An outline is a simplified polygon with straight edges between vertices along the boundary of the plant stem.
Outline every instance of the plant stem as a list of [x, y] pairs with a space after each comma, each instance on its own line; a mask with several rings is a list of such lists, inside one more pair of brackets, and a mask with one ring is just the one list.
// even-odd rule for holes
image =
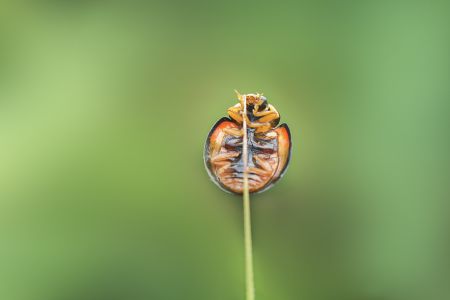
[[244, 167], [243, 178], [243, 203], [244, 225], [245, 254], [245, 264], [246, 286], [246, 300], [255, 300], [254, 283], [253, 260], [252, 242], [251, 223], [250, 198], [249, 196], [248, 177], [248, 151], [247, 128], [247, 123], [245, 117], [247, 113], [246, 100], [246, 94], [242, 95], [243, 99], [243, 163]]

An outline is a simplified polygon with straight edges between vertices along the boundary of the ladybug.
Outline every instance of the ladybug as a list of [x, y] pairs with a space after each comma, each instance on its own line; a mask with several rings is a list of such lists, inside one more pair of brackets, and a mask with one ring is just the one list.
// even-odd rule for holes
[[[280, 115], [261, 93], [245, 95], [246, 109], [247, 113], [244, 117], [244, 97], [235, 91], [240, 102], [228, 109], [228, 117], [221, 118], [212, 128], [209, 133], [205, 144], [204, 153], [205, 166], [210, 177], [219, 187], [226, 191], [237, 194], [243, 194], [244, 165], [242, 151], [244, 142], [248, 144], [248, 180], [250, 193], [261, 192], [266, 190], [282, 177], [289, 163], [291, 150], [291, 137], [289, 127], [285, 124], [277, 126], [280, 120]], [[243, 127], [243, 117], [247, 124], [247, 141], [242, 141], [244, 136]]]

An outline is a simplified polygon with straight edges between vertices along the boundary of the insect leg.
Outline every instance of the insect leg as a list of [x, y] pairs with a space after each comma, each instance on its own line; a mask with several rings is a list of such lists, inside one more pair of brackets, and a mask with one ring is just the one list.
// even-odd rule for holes
[[253, 111], [253, 115], [257, 117], [262, 117], [267, 115], [274, 114], [278, 115], [279, 114], [275, 111], [268, 110], [258, 111], [255, 106], [255, 109]]
[[258, 122], [263, 123], [267, 122], [271, 122], [280, 118], [280, 116], [278, 112], [273, 106], [269, 104], [267, 110], [262, 111], [260, 112], [256, 110], [253, 110], [253, 115], [257, 117], [262, 117], [258, 119]]
[[239, 103], [232, 107], [231, 107], [227, 110], [228, 114], [231, 118], [239, 123], [242, 123], [243, 121], [242, 115], [241, 113], [242, 109], [241, 108], [241, 104]]
[[239, 156], [239, 152], [228, 152], [230, 153], [225, 153], [219, 154], [211, 158], [211, 163], [215, 166], [216, 170], [216, 174], [220, 176], [222, 173], [228, 169], [231, 163], [230, 163], [229, 159]]
[[236, 137], [242, 137], [243, 135], [243, 131], [241, 129], [235, 128], [225, 128], [223, 131], [228, 134]]
[[270, 174], [273, 170], [270, 164], [262, 159], [256, 155], [254, 157], [259, 166], [265, 171]]
[[261, 176], [267, 176], [271, 174], [272, 173], [265, 170], [253, 167], [249, 167], [251, 168], [248, 168], [249, 173], [253, 173]]
[[256, 133], [260, 133], [269, 131], [272, 127], [272, 124], [267, 122], [263, 123], [257, 122], [252, 122], [247, 125], [251, 128], [256, 128]]
[[227, 153], [222, 153], [215, 156], [211, 158], [211, 163], [212, 163], [216, 164], [221, 162], [226, 161], [229, 159], [239, 156], [239, 153], [237, 152], [229, 152]]

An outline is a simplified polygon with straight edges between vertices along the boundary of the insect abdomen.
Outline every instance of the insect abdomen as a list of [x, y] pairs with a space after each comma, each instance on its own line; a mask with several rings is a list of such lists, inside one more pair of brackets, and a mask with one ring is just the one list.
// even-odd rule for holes
[[[221, 118], [214, 126], [211, 130], [205, 146], [205, 164], [212, 180], [222, 188], [233, 193], [241, 194], [243, 190], [243, 172], [244, 170], [242, 152], [242, 135], [239, 137], [239, 130], [242, 130], [239, 125], [227, 118]], [[290, 153], [290, 141], [289, 130], [285, 124], [279, 127], [262, 134], [255, 134], [255, 129], [248, 129], [247, 136], [248, 150], [248, 166], [249, 192], [252, 193], [264, 190], [271, 186], [274, 182], [280, 178], [286, 168]]]

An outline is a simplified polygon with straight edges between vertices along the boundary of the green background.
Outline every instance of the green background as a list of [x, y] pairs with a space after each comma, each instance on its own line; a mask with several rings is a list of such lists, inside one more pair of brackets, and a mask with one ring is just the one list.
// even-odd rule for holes
[[256, 292], [257, 300], [442, 300], [450, 298], [449, 187], [450, 6], [444, 1], [186, 1], [10, 1], [0, 3], [0, 300], [91, 300], [186, 299], [230, 300], [244, 298], [244, 256], [241, 199], [218, 189], [209, 179], [203, 167], [203, 144], [210, 128], [236, 101], [233, 88], [243, 93], [263, 92], [291, 128], [293, 143], [292, 161], [284, 178], [273, 189], [252, 198]]

